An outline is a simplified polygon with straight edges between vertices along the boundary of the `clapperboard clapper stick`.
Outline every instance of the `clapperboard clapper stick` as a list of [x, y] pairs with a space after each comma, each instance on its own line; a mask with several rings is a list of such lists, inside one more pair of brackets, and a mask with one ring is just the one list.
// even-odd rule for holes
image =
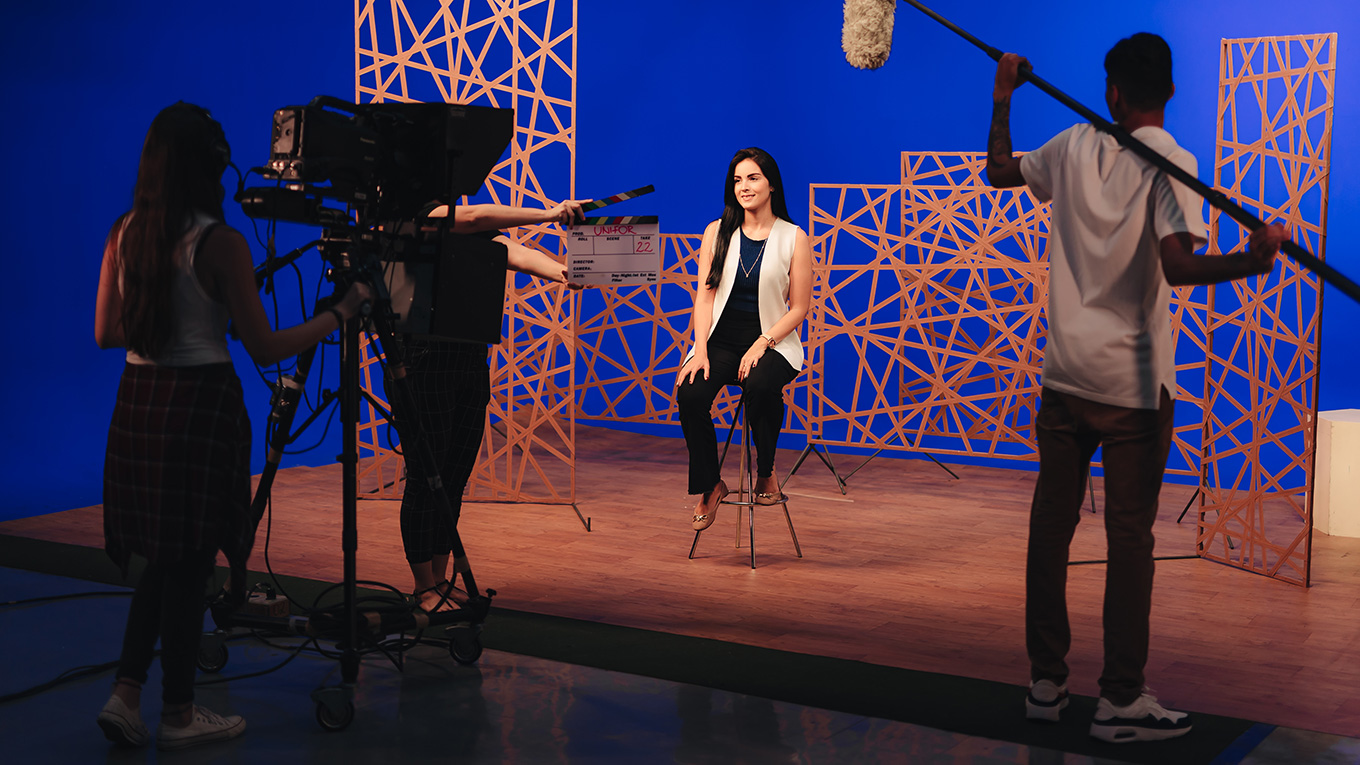
[[582, 212], [590, 212], [606, 206], [651, 193], [655, 191], [655, 187], [651, 184], [642, 187], [608, 197], [592, 200], [582, 205]]

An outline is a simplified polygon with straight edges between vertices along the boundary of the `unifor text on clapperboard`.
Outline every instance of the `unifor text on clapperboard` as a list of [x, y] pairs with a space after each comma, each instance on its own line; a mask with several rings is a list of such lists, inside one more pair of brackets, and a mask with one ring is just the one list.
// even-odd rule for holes
[[568, 228], [568, 259], [569, 281], [578, 284], [604, 286], [657, 283], [661, 269], [661, 240], [657, 216], [587, 217], [579, 224]]

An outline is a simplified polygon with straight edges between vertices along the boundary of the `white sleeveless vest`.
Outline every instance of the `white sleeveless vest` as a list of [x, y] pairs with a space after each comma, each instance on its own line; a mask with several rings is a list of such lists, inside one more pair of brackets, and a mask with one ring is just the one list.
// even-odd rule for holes
[[[787, 313], [791, 266], [796, 235], [799, 230], [797, 226], [781, 218], [776, 218], [768, 237], [759, 271], [758, 294], [759, 317], [762, 333], [766, 333]], [[710, 339], [718, 323], [732, 290], [740, 260], [740, 236], [736, 231], [730, 241], [715, 299], [709, 333]], [[794, 370], [802, 370], [804, 354], [797, 328], [772, 348], [783, 356]], [[694, 354], [692, 348], [686, 360]]]

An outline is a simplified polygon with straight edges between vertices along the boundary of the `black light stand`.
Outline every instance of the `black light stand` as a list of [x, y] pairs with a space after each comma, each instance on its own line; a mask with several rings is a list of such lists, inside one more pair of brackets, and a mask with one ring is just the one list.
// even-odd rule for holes
[[809, 455], [814, 454], [818, 457], [831, 473], [837, 482], [842, 495], [846, 495], [848, 490], [846, 477], [841, 476], [831, 461], [829, 452], [821, 448], [815, 443], [810, 438], [790, 471], [780, 483], [781, 490], [798, 470]]
[[[790, 480], [810, 454], [816, 454], [836, 479], [842, 495], [846, 495], [848, 491], [848, 480], [888, 447], [880, 447], [867, 457], [851, 471], [842, 477], [830, 460], [830, 452], [817, 448], [821, 446], [809, 440], [790, 471], [780, 484], [781, 489]], [[925, 455], [938, 466], [957, 480], [962, 480], [955, 472], [927, 451], [920, 450], [919, 447], [913, 447], [918, 452]]]

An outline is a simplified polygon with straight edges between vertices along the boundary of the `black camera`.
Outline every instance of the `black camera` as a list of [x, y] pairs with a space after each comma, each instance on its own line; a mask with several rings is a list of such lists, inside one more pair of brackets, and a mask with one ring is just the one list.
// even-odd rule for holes
[[[248, 216], [332, 227], [352, 220], [362, 226], [374, 221], [414, 220], [433, 202], [448, 203], [464, 195], [476, 193], [509, 144], [514, 134], [514, 110], [449, 104], [409, 103], [355, 104], [320, 95], [304, 106], [284, 107], [274, 112], [270, 161], [256, 172], [279, 185], [244, 189], [236, 198]], [[349, 211], [326, 206], [326, 199], [344, 204]]]
[[[507, 257], [506, 246], [487, 238], [452, 234], [457, 199], [477, 192], [510, 143], [515, 129], [513, 110], [461, 105], [414, 103], [353, 104], [321, 95], [305, 106], [285, 107], [274, 112], [269, 163], [255, 171], [277, 185], [245, 189], [235, 197], [249, 217], [294, 222], [326, 228], [324, 249], [333, 254], [344, 252], [350, 263], [375, 262], [369, 283], [381, 278], [396, 332], [484, 343], [499, 343]], [[424, 218], [436, 204], [451, 205], [447, 218]], [[270, 260], [256, 272], [260, 281], [279, 267]]]

